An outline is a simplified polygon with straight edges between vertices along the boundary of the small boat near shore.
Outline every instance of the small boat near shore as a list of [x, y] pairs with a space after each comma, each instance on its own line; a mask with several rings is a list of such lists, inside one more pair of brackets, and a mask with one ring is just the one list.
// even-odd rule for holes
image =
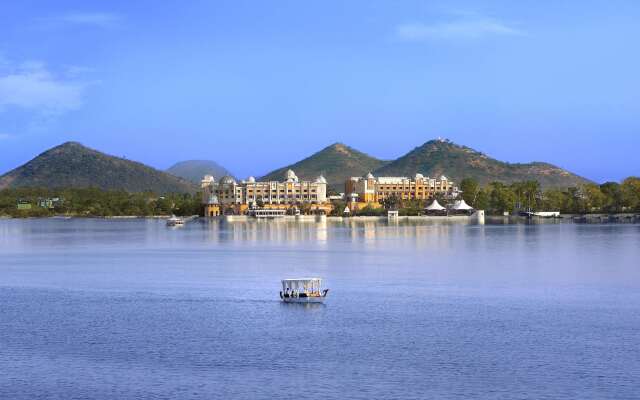
[[522, 211], [517, 215], [522, 216], [528, 218], [538, 217], [539, 218], [561, 218], [560, 213], [559, 211], [536, 211], [538, 212], [530, 211]]
[[282, 291], [280, 291], [280, 297], [283, 302], [288, 303], [322, 303], [326, 297], [329, 289], [322, 289], [322, 278], [299, 278], [297, 279], [284, 279], [281, 281], [282, 285]]
[[177, 226], [183, 226], [185, 222], [183, 218], [177, 217], [174, 215], [173, 215], [167, 220], [166, 225], [168, 226], [172, 226], [170, 227]]

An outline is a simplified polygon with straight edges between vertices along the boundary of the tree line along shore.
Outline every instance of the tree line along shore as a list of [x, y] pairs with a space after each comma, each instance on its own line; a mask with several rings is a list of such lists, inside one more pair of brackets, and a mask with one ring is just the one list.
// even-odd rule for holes
[[[540, 184], [536, 180], [514, 182], [510, 184], [495, 182], [482, 186], [474, 178], [466, 178], [461, 181], [460, 186], [462, 197], [466, 203], [476, 209], [485, 211], [487, 215], [501, 215], [519, 210], [558, 211], [564, 214], [597, 214], [636, 213], [640, 212], [640, 178], [636, 177], [625, 178], [621, 183], [613, 182], [608, 182], [601, 184], [585, 184], [564, 189], [554, 188], [542, 189]], [[351, 215], [358, 216], [385, 216], [388, 209], [395, 209], [399, 211], [399, 215], [410, 216], [421, 215], [426, 205], [430, 204], [432, 200], [404, 200], [393, 197], [385, 200], [384, 208], [365, 207], [359, 210], [351, 211]], [[338, 202], [334, 210], [334, 215], [341, 215], [347, 203]], [[448, 200], [441, 194], [437, 194], [436, 198], [440, 204], [446, 204]]]
[[[135, 193], [117, 190], [103, 190], [96, 188], [72, 188], [58, 189], [36, 188], [14, 188], [0, 190], [0, 217], [46, 217], [59, 215], [92, 217], [135, 216], [202, 215], [201, 194], [175, 193], [160, 195], [150, 192]], [[628, 177], [620, 183], [586, 184], [565, 189], [549, 188], [543, 190], [537, 181], [524, 181], [507, 184], [496, 181], [484, 186], [471, 178], [464, 178], [460, 184], [463, 200], [476, 209], [482, 209], [489, 215], [500, 215], [518, 210], [534, 210], [559, 211], [564, 214], [633, 213], [640, 212], [640, 177]], [[422, 215], [424, 207], [432, 200], [405, 200], [392, 198], [386, 200], [383, 208], [368, 207], [355, 211], [351, 215], [386, 215], [386, 209], [397, 209], [400, 215]], [[337, 200], [332, 215], [342, 215], [345, 203]], [[435, 196], [439, 202], [446, 203], [444, 196]], [[301, 210], [311, 209], [301, 204]]]
[[140, 216], [167, 216], [172, 215], [187, 216], [199, 214], [201, 207], [199, 194], [175, 193], [160, 195], [150, 192], [143, 192], [135, 193], [117, 190], [103, 190], [96, 188], [77, 188], [57, 189], [35, 188], [17, 188], [0, 190], [0, 216], [17, 217], [47, 217], [59, 215], [85, 217]]

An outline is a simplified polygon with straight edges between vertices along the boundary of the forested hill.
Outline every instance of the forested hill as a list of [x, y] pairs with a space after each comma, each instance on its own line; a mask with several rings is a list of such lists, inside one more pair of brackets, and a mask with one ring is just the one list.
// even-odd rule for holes
[[5, 174], [0, 177], [0, 189], [20, 187], [65, 188], [96, 187], [107, 190], [124, 190], [132, 192], [152, 191], [156, 193], [163, 193], [194, 192], [198, 187], [191, 182], [140, 163], [109, 155], [84, 146], [76, 142], [67, 142], [46, 151], [25, 164]]
[[349, 177], [356, 176], [362, 176], [378, 168], [387, 162], [376, 158], [375, 158], [341, 143], [335, 143], [308, 157], [293, 164], [282, 167], [269, 173], [261, 178], [261, 180], [283, 180], [287, 170], [292, 169], [300, 179], [311, 180], [315, 180], [319, 175], [323, 175], [327, 180], [329, 186], [335, 190], [340, 191], [344, 191], [344, 183]]
[[535, 180], [539, 182], [542, 187], [571, 187], [590, 182], [588, 180], [554, 165], [542, 162], [520, 163], [509, 163], [497, 160], [468, 147], [459, 145], [447, 140], [438, 140], [429, 141], [391, 162], [377, 169], [374, 174], [378, 176], [412, 176], [418, 173], [433, 177], [444, 175], [456, 182], [460, 182], [464, 178], [473, 178], [483, 185], [496, 181], [507, 183], [519, 181]]
[[176, 163], [165, 171], [171, 174], [199, 184], [202, 179], [205, 175], [212, 175], [217, 181], [224, 176], [234, 176], [228, 170], [214, 161], [210, 160], [189, 160]]

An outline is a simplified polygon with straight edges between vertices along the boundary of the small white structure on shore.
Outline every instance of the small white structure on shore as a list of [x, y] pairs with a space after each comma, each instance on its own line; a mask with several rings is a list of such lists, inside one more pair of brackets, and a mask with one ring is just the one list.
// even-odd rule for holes
[[466, 203], [464, 199], [463, 199], [456, 201], [453, 206], [450, 207], [450, 211], [457, 214], [468, 214], [472, 213], [474, 209]]
[[473, 210], [473, 207], [469, 206], [465, 201], [466, 200], [463, 199], [456, 201], [454, 204], [451, 208], [452, 210], [456, 210], [465, 211]]
[[446, 214], [446, 208], [439, 204], [439, 202], [435, 198], [432, 203], [424, 209], [425, 213], [429, 215], [439, 215]]

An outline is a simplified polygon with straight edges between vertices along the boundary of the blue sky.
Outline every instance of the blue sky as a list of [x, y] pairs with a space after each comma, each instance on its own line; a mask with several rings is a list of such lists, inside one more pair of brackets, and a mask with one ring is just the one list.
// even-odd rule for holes
[[5, 2], [0, 13], [0, 173], [16, 167], [51, 146], [70, 140], [163, 169], [183, 159], [214, 159], [240, 176], [258, 175], [306, 156], [334, 142], [340, 141], [380, 158], [392, 159], [439, 135], [510, 162], [548, 161], [597, 181], [616, 180], [640, 173], [640, 50], [640, 1], [257, 1], [25, 1]]

